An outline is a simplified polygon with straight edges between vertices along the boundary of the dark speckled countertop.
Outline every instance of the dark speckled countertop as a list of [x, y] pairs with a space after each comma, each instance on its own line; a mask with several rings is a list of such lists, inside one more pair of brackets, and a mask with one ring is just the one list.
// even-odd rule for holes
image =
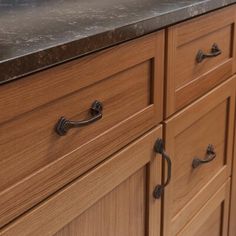
[[83, 55], [138, 37], [175, 23], [236, 2], [236, 0], [0, 0], [0, 84], [22, 76]]

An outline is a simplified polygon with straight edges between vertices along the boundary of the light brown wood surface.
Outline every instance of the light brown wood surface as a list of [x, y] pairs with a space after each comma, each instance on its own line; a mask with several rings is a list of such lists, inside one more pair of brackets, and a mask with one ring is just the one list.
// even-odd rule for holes
[[[82, 214], [81, 219], [91, 212], [92, 216], [96, 213], [96, 217], [101, 217], [101, 221], [109, 215], [103, 215], [105, 208], [95, 213], [92, 209], [107, 201], [112, 205], [112, 200], [104, 200], [118, 194], [122, 198], [126, 196], [128, 190], [132, 195], [130, 201], [133, 199], [134, 206], [129, 205], [128, 209], [133, 211], [130, 216], [125, 214], [125, 212], [120, 212], [123, 218], [119, 220], [127, 220], [137, 214], [144, 225], [144, 208], [145, 205], [145, 225], [139, 226], [142, 230], [145, 229], [145, 236], [160, 236], [160, 213], [161, 201], [153, 198], [153, 191], [156, 185], [161, 183], [161, 155], [154, 153], [154, 146], [156, 139], [162, 137], [162, 128], [159, 126], [133, 143], [129, 146], [119, 152], [108, 160], [69, 185], [56, 194], [51, 197], [0, 231], [0, 236], [11, 236], [15, 235], [22, 236], [46, 236], [53, 235], [59, 231], [62, 230], [59, 234], [65, 230], [73, 235], [77, 232], [72, 229], [75, 223], [77, 228], [77, 220], [80, 221], [77, 217]], [[140, 187], [136, 195], [134, 190], [132, 190], [133, 185], [131, 183], [133, 179], [135, 187]], [[127, 228], [126, 222], [123, 222], [119, 232]], [[99, 220], [96, 222], [91, 222], [91, 227], [98, 227]], [[107, 211], [115, 217], [119, 212], [111, 212], [111, 209]], [[106, 226], [100, 230], [106, 235]], [[133, 207], [137, 204], [141, 207], [138, 209]], [[129, 191], [125, 186], [127, 182], [129, 186]], [[89, 226], [85, 225], [85, 231]], [[132, 203], [128, 200], [127, 204]], [[134, 173], [135, 177], [131, 177]], [[139, 185], [135, 184], [139, 181]], [[92, 233], [89, 235], [97, 235]], [[108, 195], [113, 190], [115, 191]]]
[[229, 206], [230, 184], [230, 178], [226, 183], [221, 186], [217, 191], [209, 200], [199, 211], [191, 220], [187, 226], [183, 230], [176, 235], [180, 236], [200, 236], [198, 235], [207, 236], [228, 236], [228, 220]]
[[70, 223], [61, 229], [55, 236], [122, 236], [145, 236], [145, 227], [146, 219], [145, 215], [146, 207], [146, 177], [147, 179], [146, 167], [143, 167], [113, 190], [112, 192], [108, 194]]
[[[58, 77], [55, 71], [55, 79], [61, 86], [52, 88], [50, 82], [46, 88], [44, 77], [48, 75], [43, 71], [41, 77], [32, 78], [27, 85], [27, 78], [22, 80], [22, 89], [17, 90], [16, 95], [12, 96], [13, 91], [18, 87], [18, 82], [7, 85], [1, 89], [6, 96], [4, 102], [0, 101], [0, 108], [7, 107], [4, 114], [17, 115], [14, 119], [1, 123], [6, 118], [0, 117], [0, 146], [1, 150], [0, 175], [0, 227], [50, 195], [124, 146], [159, 123], [163, 117], [163, 89], [164, 35], [162, 31], [150, 35], [144, 38], [104, 52], [89, 59], [85, 58], [78, 62], [75, 68], [72, 63], [65, 72], [58, 68]], [[56, 123], [61, 116], [74, 120], [88, 119], [91, 105], [95, 100], [101, 101], [104, 107], [102, 119], [86, 127], [70, 130], [66, 136], [61, 137], [56, 134], [54, 130]], [[51, 102], [53, 94], [57, 92], [59, 88], [64, 91], [64, 87], [68, 82], [72, 88], [78, 87], [76, 91]], [[24, 98], [34, 92], [36, 97], [37, 92], [45, 94], [30, 103]], [[77, 83], [69, 80], [75, 75], [75, 69], [78, 74]], [[40, 88], [35, 87], [38, 79], [43, 83]], [[18, 111], [14, 107], [14, 102], [19, 105]], [[38, 103], [41, 99], [46, 104], [42, 105]], [[52, 89], [52, 93], [48, 92], [48, 87]], [[29, 108], [34, 110], [26, 112]], [[64, 81], [64, 76], [69, 79]], [[115, 64], [111, 67], [110, 62]], [[116, 64], [113, 58], [117, 59]], [[60, 95], [64, 95], [61, 90]], [[13, 106], [9, 110], [8, 106]], [[86, 66], [88, 62], [90, 67]]]
[[[154, 62], [158, 63], [154, 58], [157, 55], [161, 57], [163, 56], [162, 52], [163, 48], [162, 42], [158, 41], [162, 39], [161, 32], [155, 32], [155, 33], [122, 44], [97, 53], [94, 53], [85, 57], [71, 61], [25, 77], [7, 84], [1, 85], [0, 102], [0, 109], [5, 111], [0, 113], [0, 123], [3, 123], [31, 110], [56, 100], [88, 86], [101, 81], [123, 71], [153, 58], [153, 64]], [[156, 72], [160, 77], [162, 72], [162, 68], [159, 68]], [[161, 81], [159, 81], [158, 87], [161, 86]], [[162, 60], [157, 60], [162, 64]]]
[[[235, 8], [230, 7], [217, 11], [173, 26], [168, 28], [167, 66], [166, 74], [167, 78], [166, 93], [166, 117], [168, 117], [174, 113], [192, 102], [223, 81], [230, 77], [235, 71], [235, 62], [236, 58], [235, 47], [236, 43], [234, 35], [235, 27], [235, 18], [234, 16]], [[196, 56], [199, 50], [201, 50], [206, 53], [210, 53], [212, 46], [215, 42], [218, 45], [222, 52], [218, 57], [206, 58], [203, 62], [199, 63], [196, 62]]]
[[[235, 23], [236, 21], [236, 5], [232, 5], [234, 6], [231, 6], [234, 11], [233, 14], [234, 12]], [[233, 72], [236, 73], [236, 59], [233, 61]], [[234, 45], [233, 52], [234, 58], [236, 58], [236, 47]], [[233, 29], [232, 29], [235, 33], [236, 31], [236, 23], [233, 25]], [[234, 43], [236, 40], [236, 34], [234, 34]]]
[[[235, 76], [222, 84], [203, 97], [165, 122], [165, 132], [166, 148], [172, 159], [172, 181], [167, 187], [165, 192], [164, 209], [164, 236], [176, 235], [183, 227], [198, 211], [214, 193], [226, 180], [231, 174], [231, 167], [233, 143], [234, 112], [235, 110]], [[216, 153], [216, 157], [213, 161], [193, 169], [192, 164], [193, 159], [197, 157], [205, 160], [206, 150], [209, 144], [213, 145]]]
[[[231, 194], [230, 209], [230, 213], [229, 230], [229, 236], [236, 236], [236, 117], [235, 119], [235, 126], [234, 143], [234, 154], [232, 170], [232, 175], [231, 190]], [[236, 87], [236, 82], [235, 85]]]
[[[236, 121], [235, 117], [236, 103], [236, 64], [236, 4], [170, 27], [164, 31], [157, 32], [76, 60], [62, 64], [1, 86], [0, 99], [0, 129], [0, 236], [6, 236], [200, 236], [236, 236]], [[66, 136], [60, 137], [54, 132], [55, 125], [61, 116], [74, 120], [81, 120], [89, 118], [89, 109], [94, 100], [102, 101], [104, 107], [102, 119], [86, 127], [70, 130]], [[154, 152], [154, 144], [157, 138], [164, 138], [166, 151], [172, 160], [172, 178], [161, 199], [154, 199], [153, 194], [155, 187], [166, 179], [167, 169], [160, 155]], [[202, 63], [196, 63], [196, 55], [199, 49], [209, 53], [213, 43], [217, 43], [223, 53], [219, 56], [205, 59]], [[216, 159], [193, 170], [192, 163], [194, 158], [205, 159], [209, 143], [215, 147]], [[166, 48], [166, 59], [164, 54]]]

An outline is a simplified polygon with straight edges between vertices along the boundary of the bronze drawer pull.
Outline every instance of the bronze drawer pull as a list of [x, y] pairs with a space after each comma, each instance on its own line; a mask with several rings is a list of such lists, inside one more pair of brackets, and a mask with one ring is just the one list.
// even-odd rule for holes
[[98, 101], [94, 101], [90, 109], [90, 113], [92, 116], [90, 119], [86, 120], [78, 121], [74, 121], [68, 120], [63, 117], [60, 118], [56, 126], [56, 130], [57, 134], [61, 136], [66, 135], [69, 129], [74, 128], [76, 128], [86, 126], [102, 118], [102, 111], [103, 107], [102, 103]]
[[198, 51], [196, 58], [197, 63], [201, 63], [204, 59], [212, 57], [215, 57], [221, 54], [222, 52], [216, 43], [214, 43], [211, 49], [211, 52], [209, 53], [205, 53], [201, 50]]
[[164, 191], [164, 189], [169, 183], [171, 179], [172, 171], [172, 163], [170, 158], [165, 151], [164, 148], [163, 140], [161, 139], [157, 139], [157, 140], [154, 147], [156, 153], [162, 154], [162, 157], [166, 160], [167, 164], [167, 178], [165, 183], [161, 185], [157, 185], [154, 190], [153, 194], [154, 198], [159, 199], [162, 195]]
[[193, 163], [192, 161], [192, 166], [194, 169], [203, 164], [209, 163], [210, 162], [214, 160], [216, 156], [216, 153], [214, 149], [214, 146], [210, 144], [211, 145], [208, 145], [206, 153], [206, 158], [203, 160], [202, 160], [198, 158], [194, 158]]

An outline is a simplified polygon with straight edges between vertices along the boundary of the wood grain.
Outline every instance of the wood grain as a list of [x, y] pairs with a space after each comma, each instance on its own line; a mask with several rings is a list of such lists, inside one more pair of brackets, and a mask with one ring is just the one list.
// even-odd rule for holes
[[[136, 42], [125, 44], [121, 47], [106, 51], [89, 59], [85, 58], [74, 66], [68, 64], [68, 70], [57, 69], [63, 74], [54, 77], [61, 86], [51, 87], [50, 82], [47, 87], [44, 83], [39, 89], [34, 82], [38, 80], [46, 83], [44, 76], [36, 78], [24, 83], [24, 78], [21, 85], [23, 89], [17, 90], [18, 81], [0, 88], [6, 96], [1, 106], [5, 107], [12, 106], [11, 110], [6, 107], [6, 113], [15, 118], [5, 121], [4, 116], [0, 125], [0, 145], [1, 149], [0, 172], [1, 181], [0, 186], [0, 212], [0, 227], [7, 223], [47, 197], [51, 194], [99, 163], [109, 156], [158, 124], [163, 119], [163, 84], [164, 32], [160, 31], [137, 41], [138, 50], [135, 50]], [[81, 120], [89, 117], [89, 108], [94, 100], [99, 100], [104, 104], [103, 118], [94, 124], [78, 129], [70, 130], [66, 136], [60, 138], [54, 131], [55, 124], [61, 116], [74, 120]], [[33, 100], [37, 100], [29, 103], [25, 100], [26, 96], [30, 96], [29, 91], [37, 95], [38, 89], [46, 95]], [[70, 79], [75, 72], [81, 71], [81, 77], [76, 77], [81, 83], [71, 83]], [[70, 87], [77, 88], [68, 94], [58, 91], [59, 88], [66, 91], [67, 83], [70, 83]], [[62, 96], [54, 101], [53, 93], [58, 93]], [[116, 66], [105, 65], [110, 59]], [[18, 105], [20, 110], [15, 109], [13, 105], [14, 100]], [[15, 96], [11, 96], [14, 90], [16, 92]], [[119, 58], [115, 64], [114, 58]], [[42, 103], [36, 102], [42, 99]], [[52, 90], [50, 94], [48, 87]], [[138, 49], [142, 48], [143, 53]]]
[[[62, 98], [48, 105], [42, 107], [30, 113], [23, 115], [19, 119], [0, 125], [0, 143], [1, 147], [0, 176], [1, 181], [0, 186], [0, 192], [43, 167], [63, 156], [86, 144], [91, 140], [104, 133], [133, 116], [133, 123], [135, 123], [135, 114], [145, 109], [152, 109], [151, 98], [151, 78], [152, 74], [150, 60], [109, 78], [70, 95]], [[102, 119], [90, 125], [69, 130], [66, 136], [60, 137], [54, 130], [56, 124], [61, 116], [71, 120], [84, 120], [89, 119], [91, 115], [89, 113], [91, 105], [95, 100], [101, 101], [103, 105], [103, 115]], [[92, 167], [88, 161], [87, 168]]]
[[[236, 56], [235, 49], [235, 23], [236, 23], [234, 15], [235, 10], [232, 6], [224, 9], [169, 27], [167, 31], [168, 36], [167, 40], [168, 44], [167, 52], [166, 79], [166, 97], [167, 105], [165, 115], [165, 117], [168, 117], [186, 106], [231, 76], [235, 71], [235, 60]], [[199, 63], [196, 62], [196, 56], [199, 50], [209, 53], [214, 42], [218, 45], [222, 52], [219, 56], [212, 58], [206, 58], [203, 62]]]
[[[236, 6], [234, 6], [236, 5], [232, 6], [233, 11], [234, 9], [234, 14], [235, 22], [233, 26], [233, 31], [236, 32]], [[233, 63], [233, 72], [236, 73], [236, 60], [234, 60]], [[236, 47], [234, 44], [233, 49], [233, 53], [235, 59], [236, 57]], [[233, 41], [234, 42], [236, 42], [236, 34], [235, 32], [233, 38], [234, 36]]]
[[[166, 147], [167, 151], [172, 158], [172, 181], [167, 187], [165, 192], [164, 209], [164, 236], [176, 235], [187, 222], [191, 219], [213, 194], [226, 180], [231, 174], [231, 169], [233, 142], [233, 134], [235, 106], [235, 76], [228, 80], [165, 122], [165, 133]], [[213, 144], [217, 155], [215, 160], [205, 165], [201, 166], [196, 169], [192, 169], [192, 160], [197, 157], [203, 159], [205, 158], [206, 149], [209, 144]]]
[[145, 236], [145, 228], [146, 222], [145, 218], [146, 204], [146, 167], [143, 167], [133, 175], [123, 182], [110, 193], [105, 196], [74, 220], [64, 227], [57, 233], [53, 236], [125, 236]]
[[[156, 139], [162, 137], [162, 128], [159, 126], [126, 148], [122, 150], [108, 160], [69, 185], [21, 217], [4, 228], [0, 232], [0, 236], [10, 236], [15, 235], [26, 236], [48, 236], [56, 233], [65, 226], [88, 209], [98, 201], [105, 196], [115, 188], [140, 169], [147, 165], [152, 166], [152, 160], [159, 158], [158, 164], [161, 161], [160, 155], [156, 155], [153, 150], [153, 147]], [[149, 208], [147, 211], [149, 222], [145, 228], [153, 225], [154, 220], [159, 218], [160, 211], [159, 207], [160, 205], [155, 203], [154, 200], [150, 201], [153, 189], [148, 188], [147, 205], [148, 207], [154, 209], [150, 212]], [[159, 164], [156, 170], [160, 174], [154, 175], [149, 175], [148, 179], [147, 186], [152, 186], [154, 182], [159, 185], [161, 179], [154, 179], [161, 175], [161, 165]], [[151, 236], [159, 236], [160, 231], [156, 230], [160, 227], [160, 223], [156, 222], [155, 221], [156, 227], [154, 231], [147, 229], [147, 232], [152, 232]]]
[[[229, 236], [236, 236], [236, 200], [236, 117], [235, 120], [235, 125], [234, 142], [234, 156], [233, 161], [232, 174], [231, 191], [230, 209], [229, 229]], [[236, 85], [236, 79], [235, 81], [235, 87]]]
[[0, 109], [5, 111], [0, 113], [0, 123], [2, 123], [12, 119], [26, 112], [28, 112], [36, 108], [91, 85], [132, 67], [148, 60], [156, 56], [156, 50], [163, 47], [157, 39], [159, 34], [162, 34], [158, 32], [141, 38], [133, 40], [97, 53], [66, 63], [51, 68], [31, 75], [21, 79], [1, 86], [0, 101]]
[[220, 187], [217, 191], [192, 219], [189, 223], [182, 231], [177, 234], [179, 236], [196, 236], [200, 235], [209, 236], [228, 236], [228, 221], [229, 204], [230, 182], [230, 178], [225, 184]]

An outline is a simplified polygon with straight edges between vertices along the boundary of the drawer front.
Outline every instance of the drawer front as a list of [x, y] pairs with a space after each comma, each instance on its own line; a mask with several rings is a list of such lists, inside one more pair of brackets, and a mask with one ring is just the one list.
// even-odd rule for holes
[[152, 130], [96, 167], [62, 189], [37, 206], [30, 210], [7, 226], [0, 231], [0, 236], [41, 236], [64, 235], [68, 236], [77, 235], [96, 236], [94, 235], [107, 236], [115, 235], [120, 236], [142, 236], [146, 235], [159, 236], [160, 232], [161, 200], [154, 199], [153, 194], [154, 187], [161, 182], [161, 158], [160, 154], [156, 154], [153, 147], [157, 139], [162, 137], [162, 126], [159, 126]]
[[235, 7], [230, 7], [180, 24], [169, 28], [168, 31], [168, 52], [167, 75], [167, 89], [166, 93], [167, 105], [166, 115], [167, 117], [182, 108], [189, 104], [194, 100], [202, 95], [231, 76], [235, 71], [236, 52], [235, 47], [236, 43], [234, 35], [235, 33]]
[[[78, 83], [69, 85], [73, 88], [77, 86], [77, 90], [55, 100], [51, 100], [55, 91], [51, 87], [51, 92], [45, 89], [46, 85], [41, 85], [45, 90], [44, 96], [48, 99], [46, 104], [38, 107], [39, 103], [32, 101], [36, 107], [32, 110], [16, 115], [6, 109], [10, 116], [17, 115], [13, 119], [5, 121], [4, 115], [0, 128], [1, 161], [0, 166], [0, 206], [0, 226], [6, 223], [14, 217], [26, 210], [97, 164], [160, 122], [162, 118], [163, 48], [163, 32], [160, 32], [104, 52], [104, 54], [95, 55], [96, 60], [83, 58], [77, 69], [78, 75]], [[87, 121], [93, 118], [94, 122], [82, 122], [85, 126], [68, 129], [64, 136], [60, 136], [55, 130], [61, 116], [70, 121]], [[19, 103], [22, 107], [26, 106], [25, 110], [34, 108], [32, 104], [24, 100], [27, 93], [25, 94], [15, 94], [15, 103]], [[102, 104], [103, 110], [91, 113], [91, 106], [97, 100]], [[80, 65], [83, 71], [83, 60], [91, 65], [80, 75]], [[80, 86], [79, 81], [83, 84], [83, 74], [91, 82], [86, 86]], [[60, 85], [61, 91], [71, 82], [69, 78]], [[13, 86], [9, 84], [0, 88], [5, 93]], [[141, 54], [133, 54], [129, 52], [142, 48]], [[119, 64], [119, 71], [117, 70], [118, 66], [108, 63], [107, 58], [112, 62]], [[37, 88], [32, 87], [32, 91], [27, 91], [30, 97]], [[0, 104], [0, 108], [4, 109], [4, 104]], [[125, 54], [119, 58], [121, 52]], [[9, 104], [13, 103], [10, 97]], [[24, 108], [18, 108], [23, 112]]]
[[234, 112], [235, 108], [235, 87], [236, 77], [233, 77], [185, 109], [168, 120], [165, 125], [166, 129], [166, 145], [167, 151], [172, 158], [172, 180], [170, 186], [166, 188], [164, 212], [165, 216], [166, 235], [174, 235], [181, 229], [209, 198], [226, 180], [231, 174], [231, 169], [233, 142]]
[[228, 224], [229, 204], [230, 182], [230, 178], [212, 197], [200, 210], [183, 230], [176, 235], [181, 236], [197, 236], [201, 235], [208, 236], [228, 236]]

